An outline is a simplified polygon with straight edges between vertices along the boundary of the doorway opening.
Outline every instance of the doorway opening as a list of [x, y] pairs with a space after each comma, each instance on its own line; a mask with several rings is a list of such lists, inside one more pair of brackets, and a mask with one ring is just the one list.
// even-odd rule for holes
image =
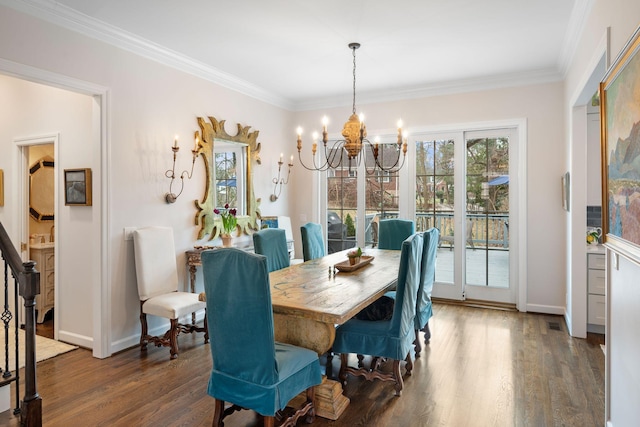
[[57, 339], [55, 324], [56, 278], [56, 249], [55, 228], [57, 215], [56, 200], [56, 146], [58, 139], [57, 135], [24, 139], [20, 141], [23, 163], [23, 179], [24, 187], [20, 193], [26, 195], [21, 215], [23, 224], [25, 224], [28, 244], [23, 246], [22, 259], [36, 261], [36, 268], [40, 273], [40, 293], [36, 298], [36, 334], [53, 339]]

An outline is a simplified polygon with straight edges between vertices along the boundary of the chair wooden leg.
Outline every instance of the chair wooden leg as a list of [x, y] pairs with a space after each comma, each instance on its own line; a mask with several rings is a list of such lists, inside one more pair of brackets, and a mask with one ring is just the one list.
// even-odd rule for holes
[[214, 412], [214, 416], [213, 420], [212, 427], [223, 427], [224, 409], [224, 401], [217, 399], [215, 399]]
[[396, 396], [401, 396], [403, 387], [403, 381], [402, 376], [400, 370], [400, 360], [394, 360], [393, 367], [393, 372], [395, 380], [395, 384]]
[[310, 424], [312, 424], [315, 418], [315, 387], [309, 387], [306, 392], [307, 400], [307, 402], [311, 402], [313, 404], [312, 405], [311, 409], [307, 413], [305, 417], [305, 423]]
[[430, 340], [431, 336], [431, 334], [428, 321], [422, 329], [423, 333], [424, 331], [424, 336], [425, 344], [428, 344]]
[[146, 314], [141, 311], [140, 314], [141, 330], [141, 334], [140, 341], [141, 351], [145, 351], [147, 348], [148, 339], [147, 341], [148, 330], [148, 326], [147, 321]]
[[331, 378], [333, 374], [333, 366], [332, 364], [334, 355], [333, 350], [332, 348], [327, 351], [326, 356], [325, 375], [329, 378]]
[[343, 385], [346, 385], [347, 371], [346, 372], [348, 361], [348, 354], [344, 353], [341, 353], [340, 356], [341, 361], [339, 375], [339, 379]]
[[204, 322], [204, 335], [205, 333], [204, 340], [204, 341], [206, 345], [209, 341], [209, 334], [208, 327], [206, 310], [205, 309]]
[[275, 423], [275, 417], [271, 416], [264, 416], [264, 427], [274, 427]]
[[179, 324], [178, 319], [170, 319], [171, 325], [169, 334], [170, 346], [170, 359], [175, 359], [178, 355], [178, 343], [177, 339], [178, 335], [178, 328]]
[[419, 330], [417, 329], [415, 329], [415, 336], [414, 345], [415, 355], [416, 359], [420, 357], [420, 355], [422, 348], [420, 341], [419, 334]]
[[370, 367], [370, 371], [373, 371], [378, 370], [381, 364], [382, 363], [387, 360], [384, 358], [383, 358], [375, 356], [376, 357], [372, 357]]
[[411, 358], [411, 354], [409, 352], [405, 360], [406, 362], [406, 372], [409, 377], [412, 373], [413, 366], [413, 362]]

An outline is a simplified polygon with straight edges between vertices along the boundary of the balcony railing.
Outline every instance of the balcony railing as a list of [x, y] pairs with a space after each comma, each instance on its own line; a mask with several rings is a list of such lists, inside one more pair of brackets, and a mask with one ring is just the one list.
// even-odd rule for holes
[[[506, 212], [500, 212], [487, 215], [481, 214], [471, 214], [467, 215], [467, 231], [470, 235], [467, 236], [467, 244], [472, 244], [483, 248], [486, 244], [489, 249], [509, 250], [509, 214]], [[453, 240], [446, 238], [454, 236], [454, 220], [453, 213], [438, 213], [436, 214], [416, 213], [416, 231], [424, 231], [432, 227], [436, 227], [440, 230], [440, 234], [446, 241]], [[380, 219], [398, 218], [398, 212], [387, 212], [382, 213], [368, 214], [366, 218], [365, 229], [365, 240], [368, 246], [375, 242], [375, 233], [372, 225], [373, 219], [376, 215]]]
[[[508, 213], [493, 213], [488, 215], [480, 214], [467, 214], [467, 243], [479, 246], [486, 246], [492, 249], [509, 249], [509, 227], [508, 225], [509, 217]], [[437, 227], [440, 231], [440, 235], [445, 237], [454, 235], [454, 220], [452, 212], [445, 214], [416, 214], [416, 231], [424, 231], [431, 227]]]

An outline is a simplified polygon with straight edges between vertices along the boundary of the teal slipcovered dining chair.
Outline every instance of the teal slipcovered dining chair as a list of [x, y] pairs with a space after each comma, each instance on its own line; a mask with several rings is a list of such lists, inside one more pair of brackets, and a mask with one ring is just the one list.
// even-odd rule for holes
[[[390, 320], [371, 321], [353, 318], [336, 329], [336, 336], [333, 346], [333, 352], [341, 354], [340, 380], [345, 383], [348, 375], [361, 376], [368, 380], [378, 379], [395, 382], [396, 395], [400, 396], [404, 385], [400, 369], [400, 363], [405, 359], [407, 375], [410, 375], [413, 365], [410, 352], [413, 346], [415, 335], [415, 321], [417, 292], [420, 280], [420, 266], [423, 249], [423, 237], [421, 233], [416, 233], [405, 240], [402, 244], [396, 294], [396, 301], [393, 314]], [[372, 356], [370, 368], [348, 366], [348, 357], [350, 353]], [[378, 369], [381, 359], [393, 359], [393, 367], [391, 372], [383, 372]]]
[[[314, 351], [287, 344], [275, 342], [269, 276], [266, 257], [233, 248], [206, 250], [201, 254], [211, 347], [213, 364], [206, 392], [215, 399], [213, 426], [223, 427], [223, 418], [237, 410], [250, 408], [264, 417], [264, 426], [273, 426], [276, 413], [279, 417], [289, 401], [306, 389], [306, 400], [290, 420], [306, 417], [307, 422], [312, 422], [315, 414], [314, 403], [314, 386], [321, 383], [321, 374], [318, 356]], [[225, 402], [233, 405], [225, 410]]]
[[257, 254], [265, 255], [267, 259], [267, 267], [269, 272], [281, 269], [290, 266], [290, 261], [285, 230], [276, 228], [265, 228], [253, 234], [254, 251]]
[[404, 240], [415, 233], [415, 221], [395, 218], [393, 219], [385, 219], [379, 221], [378, 232], [378, 249], [385, 249], [400, 250]]
[[303, 252], [303, 257], [304, 261], [320, 258], [326, 255], [324, 240], [322, 232], [322, 225], [315, 223], [307, 223], [301, 227], [301, 237]]
[[431, 228], [423, 233], [423, 251], [421, 263], [420, 281], [419, 284], [417, 298], [415, 324], [415, 350], [416, 358], [420, 357], [421, 348], [419, 333], [421, 329], [424, 333], [425, 344], [429, 342], [431, 335], [428, 322], [433, 315], [431, 296], [435, 279], [436, 258], [439, 241], [439, 230], [435, 228]]

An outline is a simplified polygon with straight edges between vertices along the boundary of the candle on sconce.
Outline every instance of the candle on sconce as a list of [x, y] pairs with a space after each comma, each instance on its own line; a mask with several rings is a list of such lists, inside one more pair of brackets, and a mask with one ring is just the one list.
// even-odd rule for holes
[[327, 116], [323, 116], [322, 122], [323, 128], [323, 132], [326, 132], [328, 123], [328, 118]]
[[289, 167], [292, 167], [293, 165], [293, 160], [294, 156], [292, 155], [291, 154], [290, 159]]
[[174, 143], [173, 147], [176, 148], [178, 148], [178, 135], [175, 135], [174, 139]]
[[281, 165], [283, 162], [283, 153], [280, 153], [280, 157], [279, 162]]

